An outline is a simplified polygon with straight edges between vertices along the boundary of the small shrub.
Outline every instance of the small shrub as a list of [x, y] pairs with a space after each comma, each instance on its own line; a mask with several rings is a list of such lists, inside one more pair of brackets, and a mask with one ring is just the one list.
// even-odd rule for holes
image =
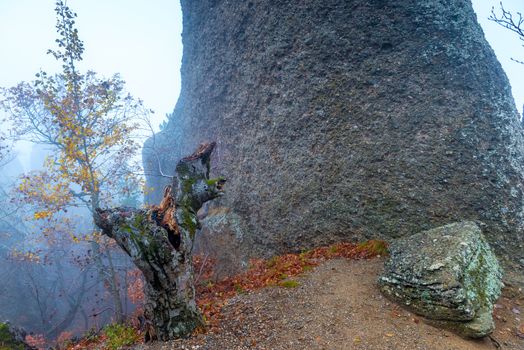
[[72, 336], [73, 338], [73, 333], [71, 332], [65, 331], [61, 333], [60, 334], [57, 339], [57, 343], [59, 344], [61, 348], [66, 348], [71, 342]]
[[245, 291], [243, 287], [242, 288], [242, 284], [238, 283], [235, 283], [234, 286], [236, 292], [240, 294], [246, 293], [245, 292]]
[[131, 327], [121, 324], [112, 324], [104, 327], [104, 333], [107, 338], [106, 345], [109, 350], [117, 350], [124, 346], [129, 346], [134, 344], [139, 340], [139, 336], [136, 330]]
[[388, 254], [388, 246], [386, 242], [381, 240], [369, 240], [358, 245], [356, 249], [361, 252], [367, 251], [370, 255], [378, 255], [383, 256]]
[[268, 260], [266, 264], [267, 268], [272, 268], [276, 266], [279, 260], [279, 256], [274, 256]]
[[310, 265], [305, 265], [304, 267], [303, 265], [303, 270], [304, 272], [308, 272], [313, 270], [314, 266]]
[[280, 283], [280, 286], [286, 288], [295, 288], [299, 286], [300, 285], [298, 281], [294, 280], [287, 280]]
[[311, 250], [309, 249], [302, 249], [299, 255], [300, 258], [302, 259], [306, 258], [311, 254]]
[[1, 323], [0, 324], [0, 350], [24, 350], [24, 346], [19, 342], [17, 342], [9, 332], [9, 328], [7, 324]]
[[84, 336], [84, 338], [88, 341], [93, 342], [97, 342], [99, 339], [99, 335], [96, 329], [94, 328], [92, 328], [88, 330]]

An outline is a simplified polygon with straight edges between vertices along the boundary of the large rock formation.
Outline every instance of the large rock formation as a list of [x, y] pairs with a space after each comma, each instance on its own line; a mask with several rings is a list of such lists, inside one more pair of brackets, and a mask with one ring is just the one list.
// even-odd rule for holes
[[146, 143], [144, 158], [149, 184], [156, 190], [150, 197], [151, 203], [159, 201], [165, 181], [158, 173], [172, 174], [177, 158], [189, 152], [200, 142], [217, 140], [218, 172], [230, 180], [226, 196], [208, 213], [222, 216], [217, 225], [223, 235], [235, 237], [241, 251], [251, 254], [266, 254], [309, 247], [338, 240], [399, 237], [455, 221], [479, 219], [487, 224], [486, 236], [497, 251], [516, 262], [524, 258], [523, 237], [523, 131], [506, 76], [484, 37], [469, 0], [376, 0], [248, 1], [182, 0], [184, 26], [183, 35], [182, 92], [167, 128]]

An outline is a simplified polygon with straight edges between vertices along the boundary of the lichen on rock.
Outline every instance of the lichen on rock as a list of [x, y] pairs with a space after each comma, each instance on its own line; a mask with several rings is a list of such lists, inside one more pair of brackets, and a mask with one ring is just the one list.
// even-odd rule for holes
[[466, 221], [451, 224], [415, 234], [410, 237], [397, 240], [390, 248], [390, 257], [385, 266], [385, 271], [379, 279], [380, 289], [385, 295], [430, 320], [433, 324], [453, 330], [464, 336], [477, 338], [493, 332], [494, 325], [491, 315], [494, 303], [500, 295], [502, 284], [502, 271], [496, 257], [483, 236], [480, 228], [476, 223]]

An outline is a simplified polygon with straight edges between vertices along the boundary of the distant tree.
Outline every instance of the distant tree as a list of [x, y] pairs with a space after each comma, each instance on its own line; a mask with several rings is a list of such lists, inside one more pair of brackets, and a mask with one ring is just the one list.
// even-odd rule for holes
[[[489, 20], [490, 20], [515, 33], [516, 33], [521, 41], [524, 41], [524, 19], [521, 12], [516, 12], [516, 15], [509, 11], [505, 9], [502, 2], [500, 2], [500, 9], [496, 10], [493, 6]], [[519, 60], [512, 58], [512, 60], [519, 63], [524, 64], [524, 61]]]
[[[143, 107], [142, 102], [131, 97], [124, 89], [124, 82], [117, 74], [108, 79], [99, 78], [92, 70], [81, 74], [78, 66], [84, 51], [84, 46], [75, 27], [76, 14], [61, 0], [57, 0], [55, 9], [57, 16], [58, 48], [47, 52], [62, 64], [62, 72], [52, 75], [40, 70], [34, 81], [21, 83], [11, 88], [1, 90], [1, 105], [8, 114], [14, 126], [10, 133], [15, 140], [28, 140], [38, 144], [51, 146], [55, 151], [44, 164], [44, 170], [27, 174], [19, 185], [18, 190], [22, 200], [39, 208], [34, 214], [35, 220], [47, 220], [65, 213], [72, 207], [85, 207], [93, 214], [102, 204], [109, 205], [122, 188], [120, 179], [125, 176], [127, 185], [137, 187], [142, 180], [133, 174], [139, 169], [130, 165], [139, 148], [135, 136], [139, 129], [139, 120], [147, 115], [149, 111]], [[90, 242], [99, 270], [103, 275], [114, 300], [116, 317], [122, 321], [123, 311], [117, 280], [109, 249], [104, 264], [101, 257], [100, 236], [90, 231], [85, 237]]]
[[[43, 335], [46, 340], [56, 340], [61, 333], [70, 327], [86, 300], [89, 289], [96, 287], [96, 283], [88, 286], [88, 278], [93, 267], [90, 263], [84, 267], [70, 264], [76, 254], [71, 241], [65, 237], [46, 237], [47, 244], [43, 245], [36, 251], [21, 251], [13, 250], [5, 263], [16, 267], [16, 281], [18, 286], [14, 288], [15, 283], [10, 284], [10, 298], [2, 298], [2, 309], [9, 308], [9, 301], [17, 300], [17, 296], [23, 294], [24, 300], [23, 311], [18, 311], [17, 318], [24, 316], [31, 321], [26, 324], [34, 331]], [[57, 299], [61, 300], [61, 303], [56, 303]], [[75, 273], [75, 279], [70, 278]]]
[[[6, 156], [5, 151], [6, 153], [6, 146], [1, 144], [0, 142], [0, 166], [3, 165], [3, 162]], [[1, 138], [1, 135], [0, 137]], [[1, 139], [0, 140], [1, 142]]]
[[[11, 151], [11, 148], [6, 142], [7, 139], [5, 134], [1, 131], [0, 132], [0, 169], [13, 159], [13, 155]], [[1, 123], [3, 121], [1, 120], [0, 120]]]

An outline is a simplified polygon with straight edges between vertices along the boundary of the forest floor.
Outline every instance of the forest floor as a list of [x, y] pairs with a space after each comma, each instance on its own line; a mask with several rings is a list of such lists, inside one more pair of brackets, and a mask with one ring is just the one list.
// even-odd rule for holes
[[292, 279], [298, 283], [289, 283], [288, 288], [277, 286], [260, 289], [237, 295], [226, 301], [220, 313], [220, 322], [205, 334], [200, 334], [191, 338], [167, 343], [157, 343], [135, 346], [136, 350], [163, 350], [180, 349], [219, 350], [264, 349], [268, 350], [291, 349], [309, 350], [320, 349], [332, 350], [343, 349], [398, 349], [451, 350], [524, 349], [524, 320], [520, 313], [524, 313], [524, 294], [519, 290], [506, 286], [495, 308], [496, 329], [492, 336], [479, 340], [466, 340], [448, 331], [436, 328], [424, 323], [424, 319], [401, 308], [383, 297], [379, 291], [376, 282], [385, 258], [375, 258], [367, 260], [351, 260], [338, 258], [325, 261], [311, 271]]

